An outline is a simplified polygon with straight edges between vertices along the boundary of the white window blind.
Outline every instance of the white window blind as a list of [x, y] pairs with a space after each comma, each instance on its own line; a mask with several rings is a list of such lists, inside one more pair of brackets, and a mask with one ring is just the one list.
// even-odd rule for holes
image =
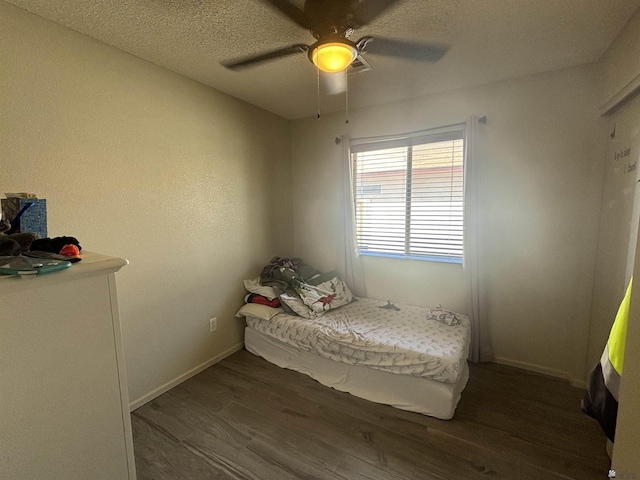
[[351, 145], [357, 243], [361, 254], [403, 257], [449, 262], [461, 262], [463, 253], [463, 130], [442, 133], [424, 134], [399, 138], [368, 141]]

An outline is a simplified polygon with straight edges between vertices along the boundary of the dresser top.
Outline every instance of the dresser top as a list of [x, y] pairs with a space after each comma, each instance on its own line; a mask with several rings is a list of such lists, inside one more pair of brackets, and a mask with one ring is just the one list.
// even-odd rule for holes
[[85, 277], [107, 274], [116, 272], [129, 263], [128, 260], [116, 257], [105, 256], [94, 252], [83, 251], [81, 257], [81, 262], [73, 263], [71, 267], [64, 270], [38, 275], [26, 275], [22, 276], [0, 275], [0, 295], [13, 292], [19, 290], [31, 288], [38, 288], [56, 283], [74, 280]]

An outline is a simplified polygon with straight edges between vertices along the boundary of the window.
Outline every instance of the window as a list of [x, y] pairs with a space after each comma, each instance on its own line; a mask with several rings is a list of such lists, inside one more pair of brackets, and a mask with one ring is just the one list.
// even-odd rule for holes
[[461, 263], [463, 252], [463, 130], [413, 135], [400, 138], [354, 142], [351, 147], [356, 235], [359, 252], [364, 255], [379, 255], [437, 261]]

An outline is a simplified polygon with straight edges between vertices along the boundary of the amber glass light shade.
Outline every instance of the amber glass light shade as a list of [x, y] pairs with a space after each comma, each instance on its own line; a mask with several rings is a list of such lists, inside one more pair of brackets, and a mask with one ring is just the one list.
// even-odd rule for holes
[[320, 70], [331, 73], [342, 71], [348, 67], [357, 56], [357, 52], [355, 48], [347, 44], [334, 42], [336, 43], [327, 43], [320, 45], [313, 50], [311, 56], [311, 60]]

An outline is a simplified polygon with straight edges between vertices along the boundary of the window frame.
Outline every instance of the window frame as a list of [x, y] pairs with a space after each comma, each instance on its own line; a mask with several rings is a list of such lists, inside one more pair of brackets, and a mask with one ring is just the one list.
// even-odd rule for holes
[[[441, 263], [462, 264], [464, 257], [464, 215], [465, 205], [464, 184], [466, 180], [465, 139], [465, 124], [458, 124], [445, 127], [389, 137], [373, 137], [357, 139], [351, 139], [348, 151], [351, 175], [352, 214], [354, 241], [359, 255], [366, 256], [427, 261]], [[435, 255], [411, 253], [412, 238], [411, 233], [412, 208], [414, 204], [412, 200], [413, 164], [413, 147], [433, 143], [453, 140], [462, 140], [462, 172], [459, 178], [462, 182], [462, 194], [458, 196], [462, 202], [462, 231], [459, 238], [463, 246], [455, 248], [461, 252], [459, 256], [454, 254], [444, 255]], [[407, 148], [404, 240], [405, 244], [403, 253], [372, 251], [362, 249], [358, 238], [359, 227], [357, 217], [358, 188], [357, 177], [358, 172], [357, 158], [355, 154], [402, 147]], [[454, 190], [453, 185], [450, 192]], [[451, 178], [455, 178], [452, 173]]]

